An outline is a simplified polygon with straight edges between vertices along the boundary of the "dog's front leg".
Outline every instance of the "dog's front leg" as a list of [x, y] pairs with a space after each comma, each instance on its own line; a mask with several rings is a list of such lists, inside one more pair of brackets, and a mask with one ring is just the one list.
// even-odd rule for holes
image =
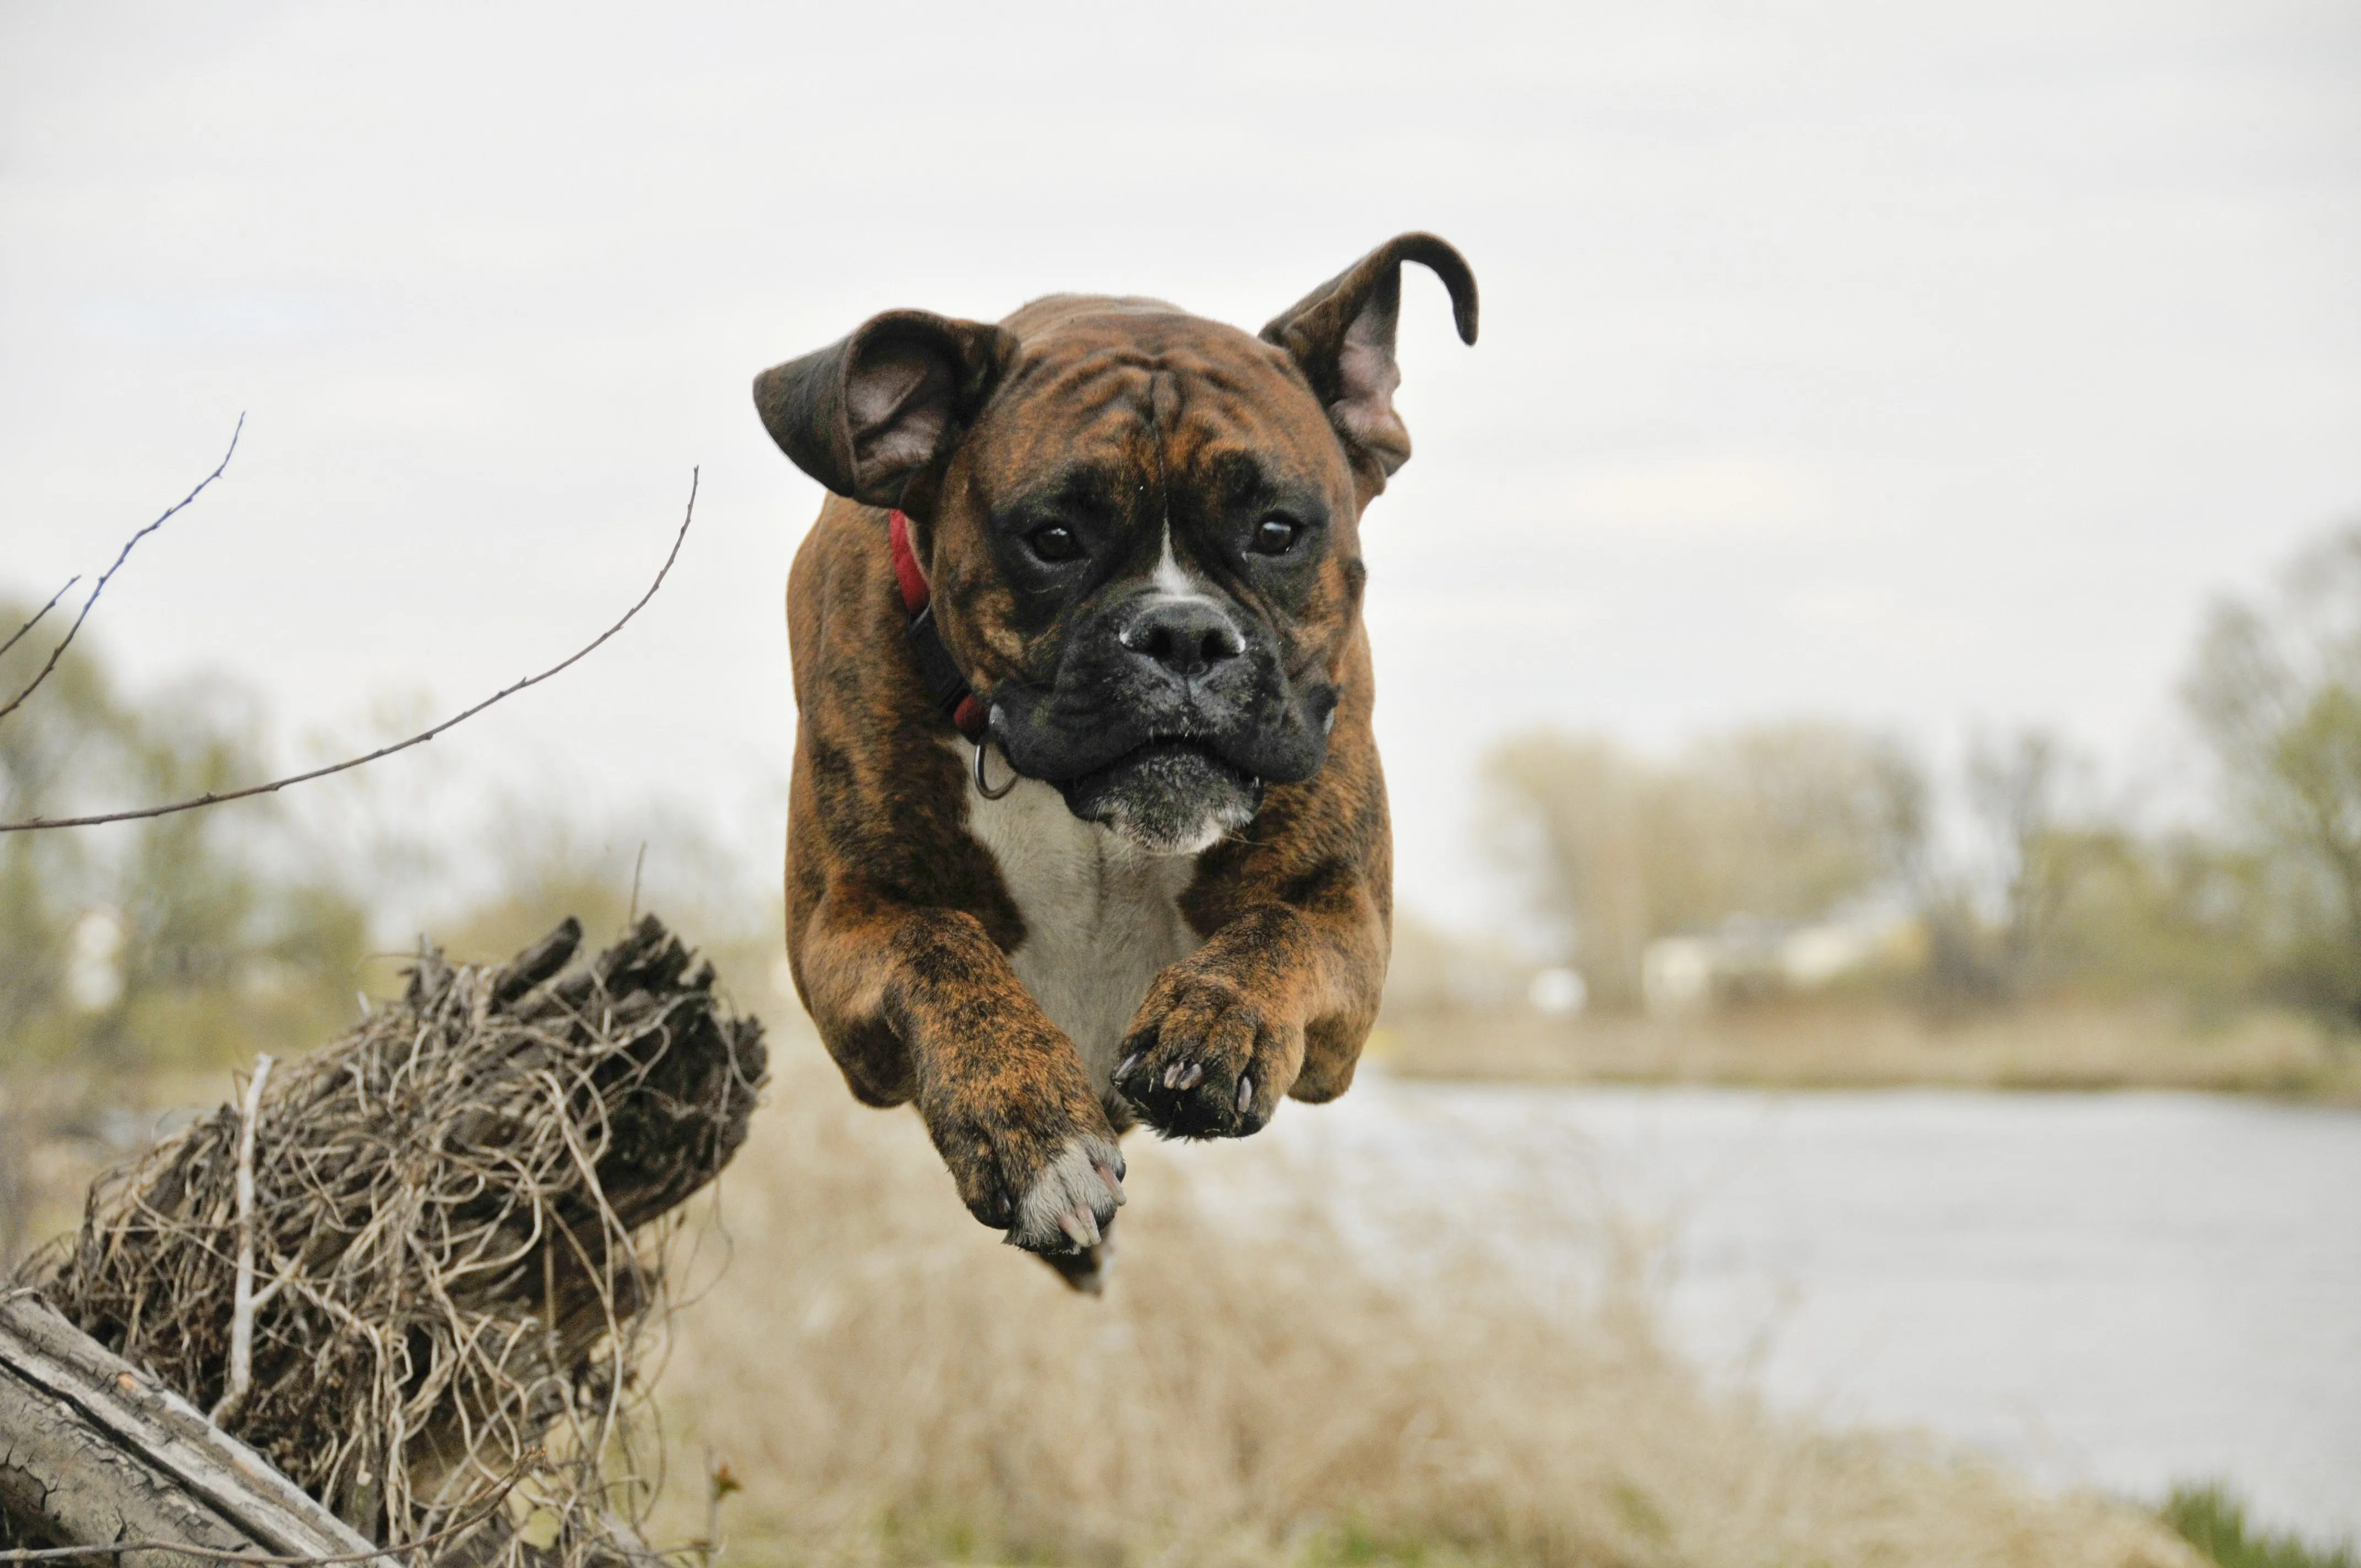
[[820, 904], [798, 944], [798, 970], [815, 1021], [845, 1070], [874, 1100], [913, 1099], [965, 1202], [980, 1222], [1006, 1231], [1008, 1241], [1036, 1252], [1067, 1252], [1093, 1245], [1125, 1196], [1120, 1183], [1125, 1167], [1107, 1118], [1075, 1048], [1024, 989], [1007, 959], [973, 916], [956, 910], [909, 907], [839, 890]]
[[1243, 1136], [1261, 1130], [1284, 1097], [1325, 1101], [1345, 1091], [1373, 1019], [1386, 963], [1383, 923], [1365, 899], [1349, 899], [1341, 909], [1304, 909], [1275, 901], [1240, 910], [1195, 953], [1158, 975], [1135, 1018], [1115, 1076], [1115, 1087], [1160, 1133], [1185, 1137]]

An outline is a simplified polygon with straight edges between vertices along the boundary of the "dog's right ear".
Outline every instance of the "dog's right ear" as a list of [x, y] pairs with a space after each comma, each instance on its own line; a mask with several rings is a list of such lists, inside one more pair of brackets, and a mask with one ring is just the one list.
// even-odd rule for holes
[[1391, 239], [1268, 322], [1258, 335], [1288, 351], [1308, 380], [1364, 477], [1367, 495], [1377, 493], [1411, 455], [1410, 434], [1392, 405], [1392, 395], [1400, 379], [1395, 356], [1402, 264], [1414, 261], [1434, 270], [1449, 292], [1458, 334], [1466, 345], [1477, 342], [1478, 306], [1476, 280], [1466, 260], [1453, 246], [1431, 234], [1413, 232]]
[[1000, 326], [905, 310], [878, 314], [836, 345], [764, 371], [753, 381], [754, 401], [766, 430], [793, 462], [829, 490], [872, 506], [898, 505], [906, 483], [949, 449], [972, 422], [1016, 356], [1017, 340]]

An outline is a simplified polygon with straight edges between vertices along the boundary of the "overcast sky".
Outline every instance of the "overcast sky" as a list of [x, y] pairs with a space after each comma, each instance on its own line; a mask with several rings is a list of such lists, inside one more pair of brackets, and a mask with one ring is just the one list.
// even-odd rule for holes
[[2210, 594], [2257, 586], [2302, 538], [2361, 509], [2361, 8], [2344, 3], [1696, 5], [689, 6], [134, 6], [13, 0], [0, 9], [0, 590], [47, 597], [211, 467], [242, 410], [247, 434], [226, 480], [137, 556], [93, 624], [143, 680], [204, 664], [260, 688], [290, 736], [407, 693], [455, 707], [582, 642], [641, 591], [701, 464], [699, 518], [675, 582], [626, 636], [562, 679], [440, 742], [429, 767], [562, 783], [575, 810], [672, 795], [739, 837], [766, 879], [779, 851], [792, 725], [781, 599], [787, 563], [819, 499], [754, 422], [749, 377], [895, 305], [991, 318], [1058, 289], [1148, 292], [1250, 327], [1392, 232], [1432, 227], [1465, 249], [1484, 286], [1483, 342], [1460, 348], [1431, 280], [1407, 287], [1401, 399], [1418, 454], [1369, 516], [1370, 608], [1405, 901], [1457, 921], [1483, 919], [1491, 888], [1470, 848], [1475, 758], [1489, 738], [1544, 720], [1664, 746], [1731, 720], [1811, 712], [1888, 724], [1947, 746], [1972, 723], [2055, 722], [2119, 759], [2169, 749], [2171, 686]]

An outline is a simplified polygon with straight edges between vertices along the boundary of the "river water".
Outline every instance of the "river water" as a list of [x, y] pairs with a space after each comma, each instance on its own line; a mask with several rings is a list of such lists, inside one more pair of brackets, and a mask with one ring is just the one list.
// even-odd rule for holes
[[2048, 1482], [2158, 1498], [2176, 1479], [2227, 1479], [2264, 1521], [2320, 1535], [2361, 1534], [2361, 1113], [2184, 1094], [2023, 1095], [1943, 1091], [1778, 1092], [1703, 1088], [1551, 1088], [1411, 1084], [1371, 1074], [1334, 1106], [1287, 1106], [1265, 1137], [1315, 1165], [1350, 1219], [1397, 1225], [1409, 1212], [1493, 1233], [1538, 1276], [1598, 1269], [1607, 1235], [1638, 1236], [1673, 1337], [1718, 1378], [1749, 1380], [1775, 1406], [1836, 1422], [1916, 1427], [1996, 1453]]

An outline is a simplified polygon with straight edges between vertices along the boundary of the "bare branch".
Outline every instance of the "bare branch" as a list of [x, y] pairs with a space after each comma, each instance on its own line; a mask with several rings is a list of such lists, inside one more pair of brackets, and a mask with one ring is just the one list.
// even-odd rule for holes
[[0, 720], [15, 711], [51, 674], [115, 573], [122, 567], [135, 545], [192, 503], [225, 471], [235, 452], [246, 415], [241, 412], [227, 450], [215, 468], [185, 497], [126, 541], [114, 562], [101, 576], [65, 635], [52, 650], [48, 661], [28, 685], [0, 709]]
[[259, 784], [201, 795], [157, 806], [63, 818], [37, 817], [0, 824], [0, 834], [89, 826], [156, 817], [269, 794], [362, 766], [430, 740], [515, 694], [544, 682], [571, 667], [620, 632], [653, 598], [672, 568], [691, 523], [698, 483], [698, 470], [692, 469], [692, 484], [684, 517], [667, 556], [645, 592], [617, 621], [590, 642], [551, 668], [521, 679], [430, 729], [359, 756]]
[[235, 1191], [238, 1235], [229, 1370], [226, 1389], [209, 1415], [214, 1424], [226, 1427], [243, 1407], [251, 1386], [253, 1329], [257, 1300], [254, 1289], [255, 1253], [254, 1220], [256, 1138], [262, 1092], [275, 1059], [266, 1052], [259, 1056], [247, 1090], [242, 1109]]
[[0, 656], [3, 656], [37, 626], [81, 578], [77, 574], [69, 579], [54, 595], [4, 643], [0, 643]]

